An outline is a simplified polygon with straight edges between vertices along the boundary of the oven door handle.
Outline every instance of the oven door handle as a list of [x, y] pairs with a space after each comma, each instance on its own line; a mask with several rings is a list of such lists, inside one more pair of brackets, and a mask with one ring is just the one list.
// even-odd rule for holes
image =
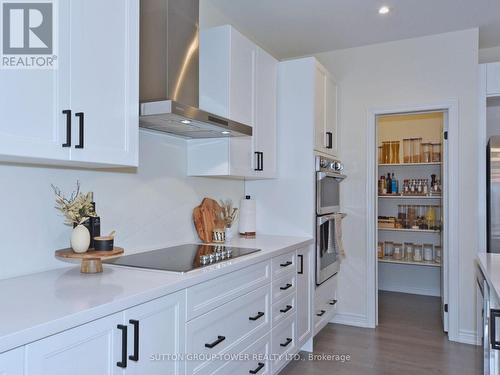
[[344, 180], [347, 176], [343, 174], [339, 173], [327, 172], [317, 172], [317, 181], [320, 181], [326, 178], [327, 177], [334, 178], [339, 181], [340, 181]]

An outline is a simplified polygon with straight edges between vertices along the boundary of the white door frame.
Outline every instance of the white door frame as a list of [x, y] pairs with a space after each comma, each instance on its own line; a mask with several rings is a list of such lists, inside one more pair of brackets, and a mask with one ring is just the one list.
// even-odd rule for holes
[[376, 117], [380, 115], [421, 112], [438, 111], [447, 112], [448, 122], [447, 126], [448, 134], [448, 157], [447, 164], [449, 177], [448, 182], [448, 221], [444, 224], [449, 228], [453, 228], [453, 236], [450, 230], [445, 230], [445, 237], [444, 242], [448, 244], [443, 249], [443, 258], [447, 260], [447, 284], [453, 288], [448, 287], [448, 303], [449, 307], [448, 318], [448, 336], [450, 340], [457, 341], [459, 337], [459, 287], [460, 244], [457, 235], [459, 213], [459, 167], [458, 163], [459, 133], [458, 100], [445, 100], [445, 101], [423, 105], [398, 106], [369, 109], [367, 116], [367, 184], [366, 188], [367, 202], [367, 246], [366, 250], [367, 262], [367, 310], [368, 326], [374, 328], [378, 325], [378, 273], [376, 249], [377, 234], [376, 230], [377, 216], [377, 179], [378, 175], [377, 166], [376, 127]]

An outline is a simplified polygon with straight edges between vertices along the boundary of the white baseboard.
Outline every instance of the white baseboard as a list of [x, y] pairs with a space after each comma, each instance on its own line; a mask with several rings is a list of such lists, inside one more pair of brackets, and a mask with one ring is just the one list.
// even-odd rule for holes
[[365, 328], [373, 328], [369, 326], [367, 317], [365, 315], [357, 314], [342, 313], [338, 313], [331, 321], [331, 323], [360, 327]]
[[472, 331], [460, 330], [456, 341], [461, 343], [473, 345], [481, 345], [480, 340], [481, 339], [477, 337], [476, 331]]
[[379, 290], [387, 291], [392, 292], [397, 292], [411, 294], [422, 295], [440, 297], [440, 291], [439, 291], [432, 289], [417, 288], [407, 287], [392, 286], [388, 287], [387, 286], [383, 287], [379, 286]]

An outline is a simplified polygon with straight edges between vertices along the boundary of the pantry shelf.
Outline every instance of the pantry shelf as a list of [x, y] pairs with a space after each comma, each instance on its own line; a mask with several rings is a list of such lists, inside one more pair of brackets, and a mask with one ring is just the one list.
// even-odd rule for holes
[[439, 200], [443, 197], [441, 195], [437, 196], [414, 196], [394, 195], [379, 195], [378, 198], [385, 199], [430, 199]]
[[417, 229], [413, 229], [395, 228], [378, 228], [379, 231], [387, 231], [406, 232], [412, 232], [431, 233], [439, 233], [442, 231], [438, 230], [431, 230]]
[[381, 167], [385, 167], [404, 166], [413, 166], [411, 167], [418, 166], [437, 166], [442, 165], [442, 162], [430, 162], [428, 163], [388, 163], [390, 164], [384, 163], [379, 163], [378, 166]]
[[416, 262], [412, 261], [399, 260], [395, 260], [391, 258], [384, 258], [380, 259], [379, 257], [378, 262], [383, 263], [401, 264], [406, 265], [415, 265], [419, 266], [436, 267], [441, 267], [441, 264], [429, 261]]

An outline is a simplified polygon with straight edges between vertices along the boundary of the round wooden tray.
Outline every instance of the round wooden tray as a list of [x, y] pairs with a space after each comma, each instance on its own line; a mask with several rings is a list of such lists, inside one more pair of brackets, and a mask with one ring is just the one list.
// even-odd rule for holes
[[71, 248], [62, 249], [55, 251], [55, 257], [63, 259], [81, 259], [81, 267], [80, 269], [81, 273], [98, 273], [103, 272], [102, 259], [105, 259], [117, 256], [124, 253], [124, 249], [116, 246], [113, 250], [107, 251], [101, 251], [89, 250], [84, 253], [78, 253], [74, 252]]

